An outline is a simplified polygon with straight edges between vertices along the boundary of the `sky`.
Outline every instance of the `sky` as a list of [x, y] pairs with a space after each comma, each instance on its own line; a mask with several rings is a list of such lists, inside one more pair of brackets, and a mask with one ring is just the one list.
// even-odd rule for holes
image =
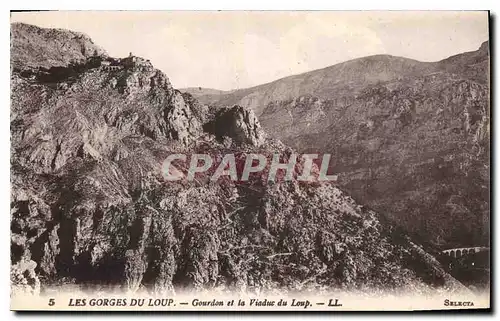
[[431, 11], [413, 12], [391, 11], [382, 12], [372, 11], [287, 11], [283, 12], [275, 11], [176, 11], [54, 11], [11, 13], [11, 22], [24, 22], [42, 27], [61, 28], [82, 32], [90, 36], [96, 44], [102, 47], [113, 57], [125, 57], [130, 53], [150, 59], [154, 66], [166, 73], [175, 88], [204, 87], [225, 90], [244, 88], [266, 83], [284, 77], [326, 67], [355, 58], [377, 54], [387, 54], [425, 61], [437, 61], [455, 54], [478, 49], [482, 42], [488, 40], [488, 13], [468, 11]]

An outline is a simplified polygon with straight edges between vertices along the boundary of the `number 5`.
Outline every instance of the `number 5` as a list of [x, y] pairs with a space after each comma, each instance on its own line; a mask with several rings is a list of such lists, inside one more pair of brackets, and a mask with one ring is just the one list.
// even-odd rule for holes
[[54, 306], [55, 305], [55, 301], [54, 298], [50, 298], [49, 300], [49, 304], [47, 305], [51, 306]]

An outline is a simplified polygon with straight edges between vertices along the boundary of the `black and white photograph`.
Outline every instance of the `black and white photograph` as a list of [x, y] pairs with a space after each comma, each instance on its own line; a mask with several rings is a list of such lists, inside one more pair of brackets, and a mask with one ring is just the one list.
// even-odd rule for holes
[[10, 14], [10, 310], [85, 311], [406, 311], [490, 309], [491, 263], [490, 11], [19, 11]]

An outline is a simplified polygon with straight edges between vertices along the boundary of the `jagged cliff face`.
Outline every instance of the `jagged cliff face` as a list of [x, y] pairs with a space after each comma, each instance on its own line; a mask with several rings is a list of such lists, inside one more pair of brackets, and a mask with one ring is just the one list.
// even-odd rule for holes
[[269, 84], [215, 96], [202, 95], [202, 99], [214, 104], [229, 102], [241, 104], [255, 109], [263, 127], [270, 137], [277, 138], [302, 152], [333, 153], [332, 171], [339, 174], [339, 184], [357, 200], [386, 215], [413, 235], [428, 241], [436, 247], [447, 247], [487, 245], [489, 241], [489, 118], [489, 58], [488, 43], [486, 42], [476, 51], [460, 54], [435, 63], [426, 63], [388, 56], [377, 56], [362, 58], [305, 74], [282, 79]]
[[[141, 289], [159, 293], [169, 293], [181, 289], [271, 290], [278, 288], [285, 290], [321, 290], [374, 288], [396, 290], [427, 291], [433, 288], [460, 289], [461, 285], [448, 275], [433, 258], [392, 226], [380, 221], [377, 214], [360, 206], [336, 187], [329, 184], [303, 184], [295, 181], [270, 184], [259, 175], [245, 183], [228, 180], [213, 182], [202, 176], [193, 181], [167, 182], [162, 177], [162, 163], [168, 155], [176, 153], [222, 155], [229, 153], [292, 153], [283, 144], [266, 138], [253, 112], [237, 106], [216, 111], [200, 104], [192, 97], [175, 90], [161, 70], [104, 70], [86, 61], [64, 65], [47, 60], [29, 60], [24, 46], [43, 34], [50, 38], [46, 41], [37, 41], [33, 53], [51, 51], [54, 31], [14, 24], [12, 61], [21, 64], [28, 59], [32, 70], [28, 75], [15, 67], [11, 75], [11, 240], [12, 282], [26, 291], [39, 291], [41, 287], [66, 283], [106, 288], [117, 287], [133, 291]], [[73, 32], [57, 31], [68, 37], [67, 52], [61, 49], [61, 62], [83, 38], [73, 38]], [[97, 59], [105, 54], [97, 53], [88, 58]]]

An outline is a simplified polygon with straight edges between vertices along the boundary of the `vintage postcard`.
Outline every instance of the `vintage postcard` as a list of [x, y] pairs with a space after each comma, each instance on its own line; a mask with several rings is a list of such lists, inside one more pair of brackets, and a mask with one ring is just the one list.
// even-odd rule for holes
[[490, 309], [490, 56], [488, 11], [143, 11], [50, 11], [11, 13], [11, 92], [10, 119], [11, 141], [11, 310], [94, 311], [401, 311]]

